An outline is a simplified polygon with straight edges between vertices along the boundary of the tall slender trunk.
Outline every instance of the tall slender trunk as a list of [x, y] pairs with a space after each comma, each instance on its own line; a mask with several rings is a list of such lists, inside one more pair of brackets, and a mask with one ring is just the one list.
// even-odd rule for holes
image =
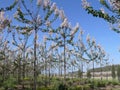
[[50, 82], [51, 74], [51, 60], [49, 63], [49, 84], [50, 86]]
[[37, 37], [37, 29], [35, 27], [34, 38], [34, 83], [33, 90], [36, 90], [37, 79], [36, 68], [36, 64], [37, 58], [36, 53], [36, 49]]
[[83, 61], [81, 62], [82, 66], [81, 77], [83, 80]]
[[17, 59], [19, 60], [18, 63], [19, 64], [18, 67], [18, 84], [20, 84], [21, 80], [21, 59]]
[[93, 61], [93, 81], [94, 79], [94, 59]]
[[72, 66], [72, 81], [73, 79], [73, 64]]
[[25, 72], [25, 46], [24, 44], [23, 56], [23, 68], [22, 75], [23, 79], [22, 84], [22, 88], [25, 89], [24, 84]]
[[[63, 69], [62, 64], [63, 64], [62, 61], [63, 61], [61, 56], [60, 67], [60, 76], [62, 77], [62, 72], [63, 70], [62, 67]], [[60, 79], [62, 80], [62, 78]]]
[[102, 75], [102, 63], [100, 59], [100, 63], [101, 73], [101, 81], [103, 76]]
[[66, 55], [65, 51], [66, 47], [66, 42], [65, 44], [66, 40], [66, 37], [64, 33], [64, 81], [66, 84]]
[[47, 66], [46, 55], [45, 58], [45, 87], [47, 87]]
[[60, 57], [59, 60], [59, 78], [60, 76], [60, 66], [61, 62], [60, 61]]

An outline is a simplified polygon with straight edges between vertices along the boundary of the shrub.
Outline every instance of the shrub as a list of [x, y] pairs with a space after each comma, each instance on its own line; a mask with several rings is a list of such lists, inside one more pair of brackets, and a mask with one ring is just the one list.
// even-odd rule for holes
[[25, 77], [24, 80], [25, 81], [30, 81], [30, 78], [29, 77]]
[[85, 85], [83, 88], [83, 90], [90, 90], [91, 89], [89, 85]]
[[69, 86], [73, 85], [73, 81], [71, 80], [67, 82]]
[[56, 89], [52, 89], [54, 88], [50, 86], [48, 87], [38, 87], [37, 90], [54, 90]]
[[0, 87], [1, 87], [3, 83], [2, 76], [0, 76]]
[[55, 90], [68, 90], [68, 86], [65, 84], [61, 82], [56, 82], [53, 87], [54, 89]]
[[119, 85], [119, 82], [114, 80], [113, 82], [112, 80], [112, 85]]
[[16, 80], [13, 78], [11, 77], [9, 78], [3, 82], [3, 86], [5, 89], [5, 90], [9, 89], [7, 88], [13, 89], [16, 83]]
[[78, 86], [69, 88], [69, 90], [90, 90], [91, 89], [89, 85], [80, 85]]
[[97, 85], [97, 87], [105, 87], [106, 85], [106, 83], [102, 81], [101, 82], [99, 81]]

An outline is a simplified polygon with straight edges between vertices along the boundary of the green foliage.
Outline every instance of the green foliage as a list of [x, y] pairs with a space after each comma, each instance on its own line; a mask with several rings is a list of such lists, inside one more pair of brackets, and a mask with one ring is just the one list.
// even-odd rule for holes
[[67, 90], [90, 90], [91, 89], [89, 85], [77, 85], [79, 86], [71, 87]]
[[17, 4], [18, 2], [18, 0], [14, 0], [14, 2], [9, 6], [4, 8], [0, 8], [0, 11], [9, 11], [13, 9]]
[[62, 82], [57, 82], [55, 83], [53, 88], [56, 90], [68, 90], [68, 86]]
[[112, 69], [111, 74], [112, 72], [112, 78], [115, 79], [116, 77], [115, 69], [114, 65], [112, 65]]
[[49, 87], [38, 87], [37, 90], [55, 90], [53, 88]]
[[98, 83], [97, 81], [97, 87], [105, 87], [106, 85], [107, 84], [103, 81], [99, 81]]
[[111, 23], [114, 23], [116, 20], [114, 16], [111, 16], [107, 14], [102, 13], [102, 11], [100, 10], [96, 10], [92, 8], [94, 7], [89, 7], [86, 9], [88, 12], [88, 14], [92, 14], [95, 18], [96, 17], [102, 18]]
[[118, 81], [120, 82], [120, 65], [118, 65], [117, 72]]
[[2, 76], [0, 74], [0, 85], [1, 87], [3, 83], [2, 82]]
[[81, 70], [79, 68], [78, 73], [78, 77], [82, 78], [83, 74]]
[[13, 89], [16, 84], [16, 79], [12, 77], [9, 78], [3, 82], [3, 87], [6, 89], [10, 88]]
[[87, 71], [87, 78], [89, 78], [90, 80], [91, 76], [91, 72], [89, 71]]

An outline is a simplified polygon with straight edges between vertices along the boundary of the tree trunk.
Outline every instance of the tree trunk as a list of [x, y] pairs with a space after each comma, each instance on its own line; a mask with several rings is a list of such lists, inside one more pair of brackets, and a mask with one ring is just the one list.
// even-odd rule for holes
[[37, 31], [35, 27], [34, 41], [34, 81], [33, 90], [36, 90], [37, 79], [36, 68], [36, 64], [37, 58], [36, 53], [36, 49], [37, 37]]
[[64, 34], [64, 82], [66, 85], [66, 51], [65, 53], [66, 46], [66, 42], [65, 44], [66, 40], [65, 41], [66, 38]]

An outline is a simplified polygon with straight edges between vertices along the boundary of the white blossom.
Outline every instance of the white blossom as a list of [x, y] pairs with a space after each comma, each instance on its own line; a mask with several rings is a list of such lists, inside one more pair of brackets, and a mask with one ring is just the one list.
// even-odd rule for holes
[[51, 22], [50, 21], [46, 21], [46, 25], [48, 28], [51, 24]]
[[56, 9], [57, 8], [56, 3], [53, 3], [50, 9], [52, 11]]
[[61, 30], [60, 33], [62, 36], [64, 34], [63, 30]]
[[4, 15], [4, 11], [1, 11], [0, 14], [0, 22], [5, 20]]
[[44, 36], [43, 39], [45, 43], [47, 39], [47, 36]]
[[65, 18], [65, 15], [63, 10], [59, 10], [59, 15], [62, 20], [66, 19]]
[[14, 15], [14, 18], [18, 18], [18, 11], [16, 11]]
[[39, 26], [41, 23], [41, 19], [40, 15], [38, 15], [36, 21]]
[[4, 17], [4, 11], [1, 11], [0, 14], [0, 30], [4, 29], [10, 22], [7, 18]]
[[103, 14], [105, 14], [105, 12], [104, 8], [102, 8], [100, 9]]
[[42, 0], [37, 0], [37, 4], [39, 7], [42, 3]]
[[83, 30], [80, 30], [80, 35], [83, 35], [84, 31], [83, 33]]
[[102, 49], [102, 54], [105, 55], [107, 53], [103, 50]]
[[53, 30], [51, 28], [49, 31], [49, 35], [52, 35], [53, 34]]
[[120, 0], [108, 0], [108, 1], [113, 8], [113, 10], [120, 10]]
[[15, 42], [16, 41], [12, 40], [12, 44], [15, 44]]
[[48, 7], [50, 3], [50, 0], [44, 0], [44, 8]]
[[83, 43], [81, 41], [80, 46], [80, 48], [84, 49], [83, 48], [85, 47]]
[[77, 23], [75, 27], [72, 29], [71, 34], [72, 36], [78, 31], [79, 27], [79, 23]]
[[33, 53], [33, 50], [30, 48], [29, 49], [28, 47], [27, 52], [31, 54]]
[[92, 43], [95, 44], [95, 40], [96, 39], [92, 38]]
[[83, 8], [87, 9], [85, 8], [90, 7], [90, 4], [86, 1], [88, 0], [82, 0], [82, 4]]
[[90, 35], [88, 34], [86, 38], [87, 41], [90, 42]]
[[100, 44], [97, 45], [98, 49], [102, 49], [101, 48]]
[[8, 46], [6, 45], [10, 42], [6, 41], [4, 42], [4, 46]]
[[55, 15], [59, 15], [59, 9], [57, 7], [54, 12]]
[[34, 30], [30, 30], [28, 33], [29, 35], [33, 33]]
[[65, 18], [61, 25], [62, 28], [67, 27], [69, 26], [67, 18]]

